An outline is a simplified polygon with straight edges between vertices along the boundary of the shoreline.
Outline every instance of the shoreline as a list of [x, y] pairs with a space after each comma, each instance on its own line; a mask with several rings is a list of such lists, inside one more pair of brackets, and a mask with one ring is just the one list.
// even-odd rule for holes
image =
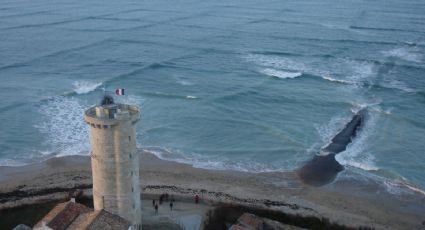
[[[255, 173], [225, 170], [214, 170], [195, 168], [190, 165], [161, 159], [151, 153], [140, 151], [142, 197], [166, 192], [180, 196], [189, 198], [198, 192], [205, 201], [216, 203], [233, 203], [258, 206], [294, 214], [327, 218], [333, 222], [350, 226], [368, 226], [377, 229], [423, 229], [425, 218], [425, 195], [414, 191], [410, 192], [390, 193], [383, 188], [381, 183], [360, 175], [353, 171], [345, 170], [334, 183], [321, 187], [313, 187], [302, 184], [295, 172], [271, 172]], [[15, 207], [63, 198], [69, 195], [69, 192], [79, 189], [84, 191], [86, 195], [91, 195], [91, 173], [89, 156], [67, 156], [54, 158], [38, 163], [22, 166], [0, 166], [0, 209]]]
[[[362, 179], [378, 184], [383, 187], [386, 187], [387, 192], [400, 194], [401, 193], [417, 193], [425, 196], [425, 189], [416, 184], [406, 181], [397, 180], [396, 178], [390, 178], [367, 172], [370, 170], [348, 165], [344, 165], [343, 171], [350, 171], [350, 174], [355, 174], [359, 177], [365, 177]], [[171, 158], [165, 157], [160, 153], [155, 150], [150, 150], [155, 147], [142, 148], [144, 149], [139, 148], [138, 152], [143, 152], [154, 156], [160, 160], [170, 162], [177, 164], [188, 165], [196, 169], [215, 171], [224, 171], [240, 173], [262, 174], [273, 173], [280, 173], [284, 174], [293, 172], [298, 169], [284, 170], [265, 170], [249, 171], [248, 169], [220, 168], [196, 166], [196, 164], [188, 160], [177, 158]], [[0, 165], [0, 182], [6, 179], [3, 173], [9, 174], [24, 170], [27, 171], [26, 167], [32, 167], [30, 168], [40, 167], [43, 163], [53, 161], [61, 158], [70, 159], [82, 157], [84, 158], [90, 156], [88, 154], [78, 153], [80, 154], [66, 155], [53, 155], [48, 158], [43, 158], [33, 162], [21, 163], [14, 165]], [[341, 175], [337, 175], [332, 183], [340, 179]], [[344, 172], [342, 173], [344, 177]]]

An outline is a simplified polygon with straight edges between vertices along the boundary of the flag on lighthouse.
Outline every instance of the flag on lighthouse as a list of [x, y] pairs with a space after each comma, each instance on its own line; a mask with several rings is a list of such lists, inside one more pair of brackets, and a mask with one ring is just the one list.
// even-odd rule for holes
[[122, 95], [124, 95], [124, 89], [122, 88], [117, 89], [115, 90], [115, 94], [119, 96]]

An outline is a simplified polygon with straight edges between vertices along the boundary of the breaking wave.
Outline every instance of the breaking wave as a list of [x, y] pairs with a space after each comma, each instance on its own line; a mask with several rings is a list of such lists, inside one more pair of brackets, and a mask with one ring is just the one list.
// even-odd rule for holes
[[291, 56], [291, 58], [287, 57], [279, 56], [275, 54], [251, 54], [244, 56], [244, 59], [255, 64], [260, 68], [259, 72], [267, 75], [284, 79], [300, 77], [303, 74], [307, 74], [319, 77], [330, 82], [338, 83], [356, 86], [362, 86], [370, 82], [370, 78], [376, 74], [374, 62], [368, 61], [362, 61], [350, 59], [338, 58], [329, 58], [324, 64], [321, 57], [312, 57], [308, 59], [300, 59], [304, 57]]
[[264, 69], [260, 71], [265, 74], [270, 76], [275, 77], [282, 79], [290, 79], [298, 77], [302, 75], [302, 73], [298, 72], [290, 72], [284, 71], [268, 68]]
[[245, 172], [252, 172], [256, 173], [263, 172], [270, 172], [283, 171], [280, 169], [275, 169], [271, 168], [269, 164], [264, 164], [247, 160], [248, 161], [237, 161], [237, 162], [226, 159], [214, 159], [210, 157], [204, 155], [196, 154], [191, 154], [183, 153], [178, 150], [172, 150], [167, 148], [154, 146], [143, 146], [143, 150], [154, 155], [163, 160], [167, 160], [190, 165], [195, 168], [198, 168], [214, 170], [229, 170]]
[[73, 83], [74, 88], [73, 91], [78, 94], [86, 94], [95, 90], [102, 85], [102, 82], [97, 82], [81, 81], [77, 81]]
[[391, 50], [387, 51], [383, 51], [383, 54], [387, 57], [393, 57], [401, 59], [406, 61], [415, 62], [421, 62], [422, 60], [422, 56], [419, 51], [416, 47], [403, 47], [399, 48], [395, 48]]
[[[368, 114], [366, 117], [366, 122], [363, 123], [362, 128], [358, 132], [356, 136], [350, 144], [348, 145], [346, 150], [336, 155], [336, 159], [340, 164], [344, 165], [348, 165], [354, 167], [359, 168], [366, 171], [375, 171], [379, 169], [375, 164], [375, 158], [369, 150], [369, 145], [371, 141], [376, 129], [376, 125], [380, 115], [381, 114], [377, 113], [370, 109], [368, 109]], [[364, 107], [363, 105], [359, 107]]]
[[36, 126], [41, 133], [45, 135], [46, 143], [50, 148], [51, 153], [56, 156], [88, 154], [90, 148], [89, 141], [89, 128], [82, 118], [86, 106], [82, 105], [75, 97], [67, 97], [59, 96], [51, 99], [39, 108], [39, 112], [45, 121]]
[[326, 76], [322, 76], [322, 79], [333, 82], [345, 84], [354, 84], [353, 82], [345, 80], [337, 79], [332, 77], [328, 75]]
[[244, 58], [250, 62], [251, 62], [255, 63], [259, 65], [267, 68], [271, 68], [279, 70], [284, 70], [296, 72], [303, 72], [306, 68], [304, 64], [302, 63], [296, 62], [292, 60], [289, 58], [273, 55], [251, 54], [248, 55]]

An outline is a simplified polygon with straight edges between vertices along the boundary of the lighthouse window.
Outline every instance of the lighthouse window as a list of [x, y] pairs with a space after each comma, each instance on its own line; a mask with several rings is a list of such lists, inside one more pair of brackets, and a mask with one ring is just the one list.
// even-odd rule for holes
[[128, 136], [129, 142], [131, 141], [131, 136]]
[[133, 171], [131, 171], [131, 176], [133, 176]]
[[129, 158], [131, 159], [132, 158], [132, 154], [129, 154]]
[[132, 192], [134, 192], [134, 188], [133, 187], [131, 188]]

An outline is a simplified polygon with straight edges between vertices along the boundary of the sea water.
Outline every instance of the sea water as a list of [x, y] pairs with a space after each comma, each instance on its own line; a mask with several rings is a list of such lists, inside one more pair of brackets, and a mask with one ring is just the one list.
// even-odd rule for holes
[[302, 1], [298, 0], [278, 1], [243, 0], [229, 1], [128, 1], [95, 0], [87, 1], [65, 0], [58, 1], [2, 0], [0, 9], [0, 165], [23, 165], [58, 156], [82, 154], [88, 156], [90, 148], [88, 127], [83, 120], [83, 111], [99, 102], [103, 94], [123, 87], [127, 95], [114, 97], [116, 101], [140, 105], [143, 115], [137, 126], [139, 146], [163, 158], [192, 164], [196, 167], [257, 172], [295, 170], [319, 151], [351, 118], [354, 112], [366, 107], [368, 111], [366, 122], [347, 150], [337, 155], [337, 160], [349, 170], [357, 170], [392, 183], [402, 182], [425, 189], [425, 1], [383, 0], [370, 1], [344, 0]]

